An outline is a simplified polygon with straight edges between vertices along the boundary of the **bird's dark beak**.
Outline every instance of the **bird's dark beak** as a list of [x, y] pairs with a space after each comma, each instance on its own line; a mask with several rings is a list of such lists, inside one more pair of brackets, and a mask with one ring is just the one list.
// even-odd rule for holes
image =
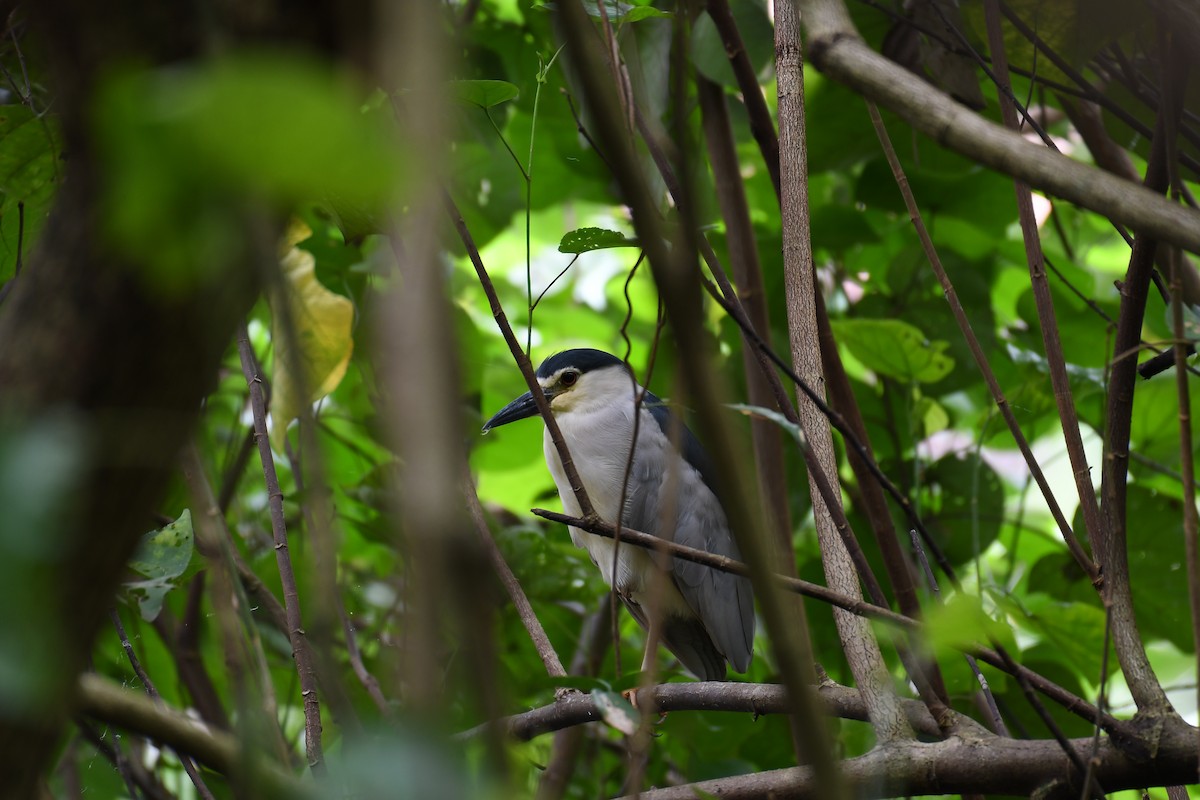
[[[494, 415], [482, 428], [482, 432], [486, 434], [491, 430], [506, 424], [538, 415], [538, 410], [531, 392], [527, 392], [512, 401]], [[550, 398], [549, 392], [546, 399]]]

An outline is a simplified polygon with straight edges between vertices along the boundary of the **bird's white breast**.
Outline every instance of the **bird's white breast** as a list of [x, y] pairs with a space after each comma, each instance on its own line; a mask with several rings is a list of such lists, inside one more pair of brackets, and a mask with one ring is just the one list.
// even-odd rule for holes
[[[574, 410], [556, 417], [577, 470], [597, 514], [607, 522], [616, 523], [622, 497], [622, 485], [631, 446], [633, 400], [599, 408]], [[630, 595], [639, 595], [647, 589], [646, 582], [655, 567], [648, 553], [641, 548], [625, 543], [619, 547], [619, 562], [616, 572], [616, 588]], [[570, 528], [573, 544], [587, 550], [593, 561], [600, 569], [607, 584], [613, 585], [613, 557], [617, 547], [612, 539]], [[566, 513], [578, 516], [581, 512], [548, 430], [544, 435], [544, 453]], [[640, 426], [658, 425], [651, 415], [643, 409]]]

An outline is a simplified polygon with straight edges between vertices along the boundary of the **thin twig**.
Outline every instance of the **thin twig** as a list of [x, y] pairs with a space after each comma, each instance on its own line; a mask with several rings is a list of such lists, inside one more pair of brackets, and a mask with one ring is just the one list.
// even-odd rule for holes
[[551, 678], [565, 677], [567, 673], [535, 613], [517, 578], [508, 565], [493, 536], [486, 520], [469, 470], [464, 463], [463, 485], [467, 506], [488, 558], [510, 597], [521, 621], [530, 637], [538, 654]]
[[338, 611], [342, 625], [347, 648], [347, 657], [357, 677], [380, 712], [386, 718], [393, 717], [393, 710], [383, 693], [378, 680], [370, 672], [365, 666], [360, 649], [357, 643], [356, 630], [343, 604], [339, 602]]
[[882, 119], [874, 103], [867, 101], [867, 109], [885, 155], [908, 210], [910, 218], [929, 262], [940, 284], [953, 316], [991, 395], [1005, 422], [1029, 470], [1031, 476], [1041, 492], [1074, 560], [1094, 584], [1098, 586], [1101, 580], [1098, 568], [1079, 542], [1056, 499], [1025, 437], [1006, 397], [973, 330], [969, 319], [945, 270], [925, 224], [905, 173], [893, 147]]
[[[1064, 438], [1074, 475], [1085, 526], [1095, 548], [1106, 532], [1092, 482], [1072, 394], [1052, 299], [1046, 278], [1036, 220], [1032, 206], [1031, 191], [1025, 182], [1018, 180], [1014, 182], [1018, 212], [1051, 382], [1059, 412]], [[999, 19], [998, 0], [986, 0], [985, 8], [991, 53], [997, 85], [1003, 88], [1009, 85], [1008, 67]], [[1002, 93], [1000, 100], [1005, 126], [1014, 131], [1018, 128], [1015, 106], [1008, 95]], [[1082, 550], [1077, 543], [1071, 551], [1078, 561]], [[1096, 569], [1084, 567], [1095, 582]], [[1081, 567], [1091, 561], [1081, 561]]]
[[114, 735], [115, 741], [112, 745], [105, 741], [104, 735], [98, 733], [92, 725], [82, 719], [77, 719], [76, 724], [84, 738], [115, 767], [132, 799], [137, 800], [140, 795], [161, 800], [162, 794], [153, 785], [146, 781], [144, 773], [134, 771], [120, 747], [119, 738]]
[[442, 194], [443, 204], [462, 242], [488, 300], [493, 316], [530, 391], [543, 421], [549, 433], [583, 516], [592, 518], [595, 512], [573, 460], [528, 356], [518, 342], [501, 304], [493, 283], [459, 209], [447, 192]]
[[[993, 731], [1002, 736], [1010, 736], [997, 704], [995, 697], [975, 658], [969, 654], [965, 654], [965, 658], [981, 689], [993, 724]], [[910, 533], [913, 549], [930, 590], [936, 599], [941, 603], [941, 594], [938, 582], [931, 568], [920, 539], [915, 530], [911, 530]]]
[[[159, 705], [165, 705], [161, 697], [148, 674], [144, 669], [126, 633], [118, 613], [115, 608], [110, 610], [110, 618], [132, 668], [145, 689], [146, 693]], [[186, 753], [175, 751], [186, 773], [200, 796], [206, 800], [216, 800], [200, 775], [193, 760]]]
[[289, 636], [297, 669], [304, 709], [306, 755], [310, 769], [316, 776], [324, 773], [321, 733], [320, 705], [317, 693], [317, 680], [312, 655], [302, 621], [298, 589], [290, 556], [283, 505], [283, 495], [279, 486], [267, 431], [265, 399], [258, 374], [259, 370], [250, 343], [248, 330], [244, 322], [238, 330], [237, 343], [244, 376], [249, 388], [255, 435], [267, 491], [275, 553], [282, 587]]

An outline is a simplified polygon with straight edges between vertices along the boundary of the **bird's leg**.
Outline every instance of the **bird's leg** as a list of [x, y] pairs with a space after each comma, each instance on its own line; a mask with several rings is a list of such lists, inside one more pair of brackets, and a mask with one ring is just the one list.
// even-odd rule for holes
[[657, 632], [657, 627], [652, 622], [647, 631], [646, 644], [644, 655], [640, 669], [644, 673], [648, 673], [656, 668], [656, 660], [659, 638]]

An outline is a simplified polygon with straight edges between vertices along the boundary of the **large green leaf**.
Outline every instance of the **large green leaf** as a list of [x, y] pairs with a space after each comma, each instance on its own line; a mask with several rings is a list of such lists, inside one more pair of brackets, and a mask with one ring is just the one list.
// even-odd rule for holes
[[506, 81], [494, 80], [461, 80], [452, 82], [451, 86], [454, 94], [459, 101], [486, 109], [519, 97], [519, 90], [517, 86]]
[[903, 321], [891, 319], [850, 319], [833, 321], [834, 335], [864, 366], [881, 375], [908, 382], [933, 383], [945, 377], [954, 367], [954, 361], [944, 353], [948, 345], [945, 341], [929, 342], [919, 329]]

